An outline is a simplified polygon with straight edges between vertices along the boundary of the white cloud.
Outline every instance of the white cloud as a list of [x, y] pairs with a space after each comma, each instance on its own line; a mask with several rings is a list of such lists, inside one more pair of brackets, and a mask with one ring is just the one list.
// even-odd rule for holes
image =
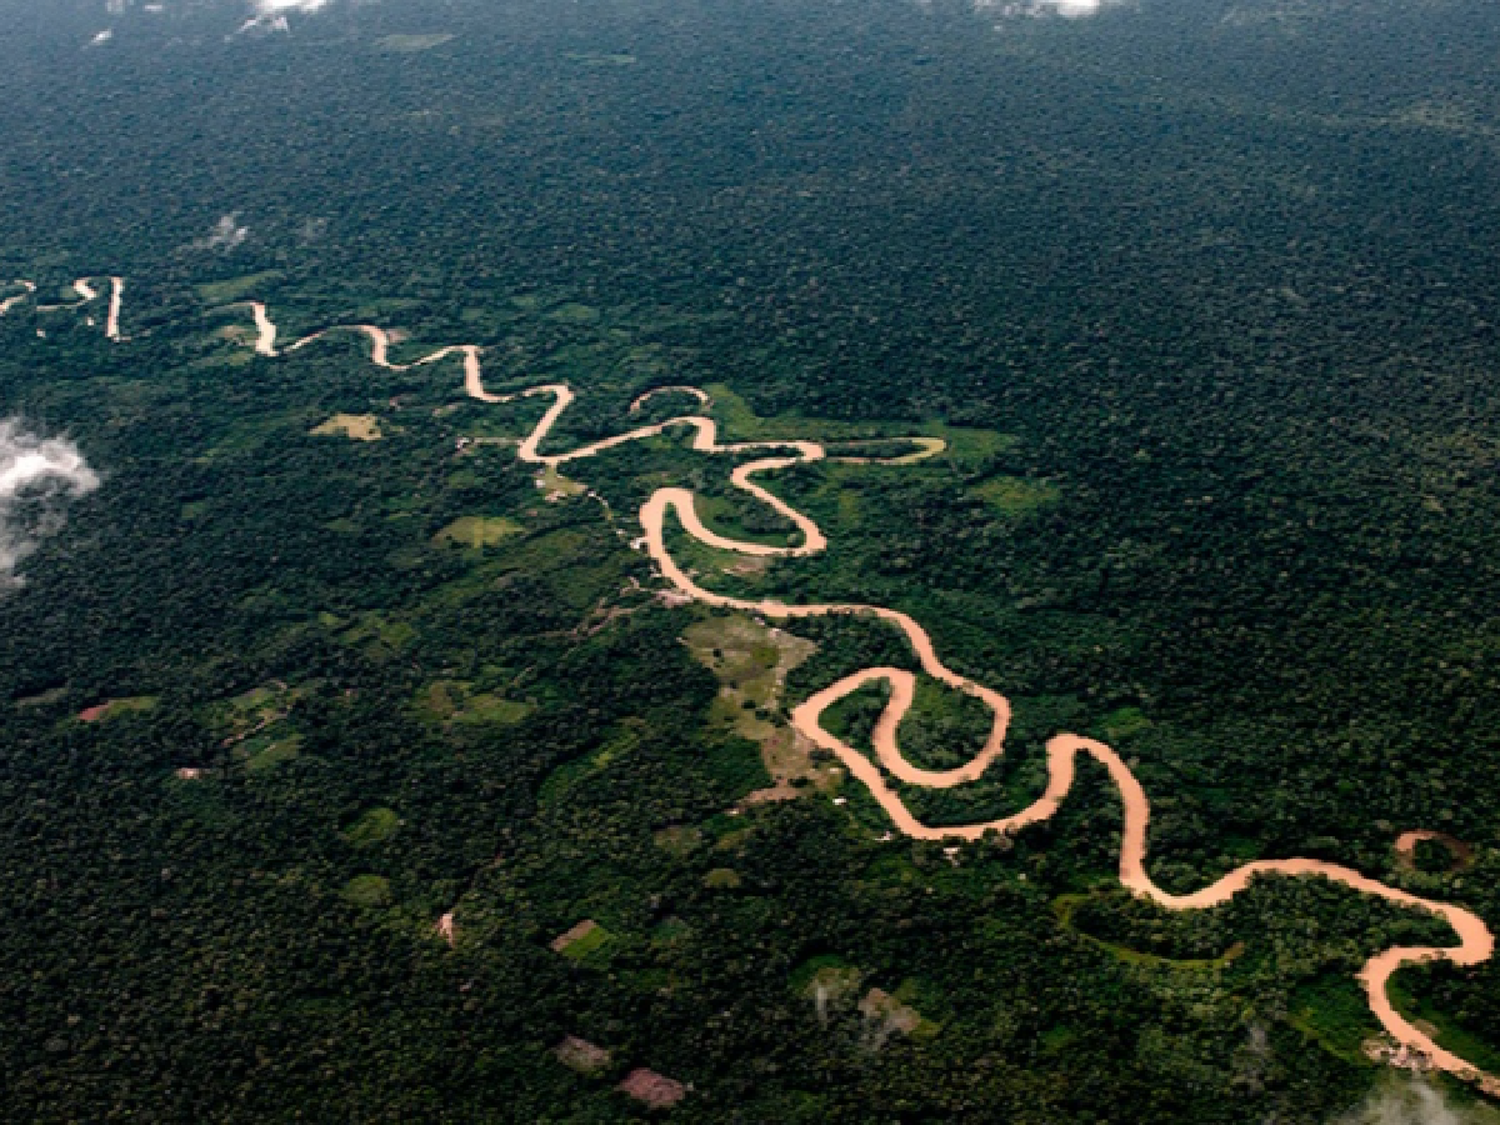
[[0, 588], [18, 586], [21, 580], [14, 575], [17, 564], [36, 549], [38, 538], [59, 529], [63, 520], [64, 501], [92, 492], [100, 486], [100, 481], [74, 443], [61, 438], [43, 438], [26, 430], [18, 418], [0, 419]]
[[297, 12], [307, 14], [316, 12], [329, 6], [330, 0], [253, 0], [253, 6], [259, 15], [274, 15], [282, 13]]
[[1020, 16], [1039, 17], [1052, 15], [1067, 19], [1077, 19], [1092, 16], [1107, 7], [1111, 7], [1124, 2], [1124, 0], [973, 0], [976, 9], [997, 14], [1003, 17], [1016, 17]]
[[191, 243], [192, 248], [199, 250], [221, 250], [227, 252], [234, 250], [244, 243], [250, 237], [250, 227], [239, 225], [237, 212], [221, 216], [208, 236]]
[[251, 33], [290, 32], [289, 13], [312, 14], [328, 8], [334, 0], [249, 0], [253, 13], [237, 31], [236, 35]]

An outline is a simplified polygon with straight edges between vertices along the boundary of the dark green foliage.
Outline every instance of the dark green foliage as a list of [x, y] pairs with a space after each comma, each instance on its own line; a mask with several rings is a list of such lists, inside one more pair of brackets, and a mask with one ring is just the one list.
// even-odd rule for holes
[[[801, 466], [771, 484], [830, 533], [829, 552], [703, 583], [794, 600], [890, 604], [922, 620], [950, 665], [1014, 700], [1007, 755], [974, 787], [906, 795], [934, 823], [1015, 812], [1042, 791], [1046, 738], [1068, 729], [1117, 745], [1152, 796], [1151, 872], [1169, 890], [1192, 891], [1251, 858], [1306, 855], [1339, 861], [1500, 922], [1500, 646], [1490, 617], [1500, 574], [1495, 150], [1494, 5], [1161, 0], [1082, 21], [980, 19], [959, 3], [461, 0], [335, 6], [283, 36], [235, 38], [236, 4], [132, 8], [105, 49], [80, 50], [102, 26], [96, 0], [0, 3], [0, 276], [36, 278], [46, 300], [81, 272], [127, 274], [126, 344], [111, 346], [77, 314], [16, 309], [0, 320], [0, 411], [73, 436], [105, 479], [0, 596], [1, 1117], [5, 1120], [623, 1122], [643, 1113], [610, 1087], [638, 1064], [694, 1084], [680, 1122], [1323, 1123], [1370, 1084], [1359, 1042], [1374, 1029], [1352, 975], [1378, 948], [1450, 941], [1443, 926], [1323, 883], [1269, 879], [1212, 913], [1166, 914], [1118, 892], [1119, 801], [1089, 762], [1055, 821], [959, 852], [897, 839], [861, 790], [737, 809], [768, 778], [753, 746], [709, 724], [717, 684], [679, 640], [694, 612], [657, 605], [633, 512], [662, 483], [693, 486], [724, 533], [779, 542], [786, 525], [727, 488], [732, 461], [694, 455], [680, 432], [565, 469], [600, 495], [548, 503], [510, 445], [455, 443], [527, 433], [547, 403], [482, 406], [463, 397], [459, 362], [382, 372], [352, 334], [270, 361], [215, 334], [249, 319], [225, 301], [268, 300], [287, 339], [336, 323], [379, 322], [412, 332], [403, 360], [442, 344], [481, 342], [491, 390], [565, 379], [583, 393], [552, 439], [556, 449], [623, 430], [635, 394], [673, 382], [722, 383], [725, 429], [859, 441], [941, 432], [950, 451], [914, 466]], [[1500, 1066], [1500, 969], [1403, 973], [1400, 1002], [1467, 1058]], [[863, 666], [916, 667], [894, 630], [866, 617], [794, 622], [820, 648], [788, 677], [787, 706]], [[932, 694], [902, 728], [916, 761], [941, 768], [983, 742], [988, 715]], [[806, 985], [827, 964], [910, 1002], [937, 1030], [878, 1039], [852, 994], [819, 1013]], [[1439, 828], [1476, 848], [1471, 868], [1429, 844], [1400, 872], [1390, 843], [1409, 827]], [[445, 548], [433, 535], [471, 516], [508, 518], [522, 530], [479, 550]], [[576, 1076], [549, 1053], [569, 1033], [612, 1051], [606, 1075]], [[828, 718], [862, 748], [885, 697], [871, 687]], [[377, 414], [383, 441], [310, 436], [333, 413]], [[548, 943], [589, 917], [610, 937], [576, 962]], [[252, 231], [233, 253], [192, 248], [228, 212]], [[137, 696], [159, 705], [82, 725], [83, 707]], [[420, 53], [380, 46], [385, 35], [455, 34]]]

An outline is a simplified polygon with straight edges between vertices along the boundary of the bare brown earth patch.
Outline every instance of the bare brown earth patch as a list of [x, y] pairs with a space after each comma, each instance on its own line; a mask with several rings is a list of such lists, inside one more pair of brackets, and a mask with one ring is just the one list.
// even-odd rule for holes
[[76, 717], [78, 721], [85, 723], [93, 723], [116, 717], [123, 714], [152, 711], [158, 703], [156, 697], [143, 696], [108, 700], [89, 707], [79, 712]]
[[565, 953], [578, 946], [591, 944], [589, 940], [600, 928], [596, 922], [591, 919], [585, 919], [554, 939], [550, 944], [550, 948], [556, 953]]
[[922, 1017], [916, 1009], [903, 1003], [894, 996], [878, 988], [871, 988], [859, 1004], [859, 1010], [867, 1019], [882, 1022], [887, 1030], [909, 1035], [921, 1025]]
[[653, 1109], [669, 1108], [680, 1102], [686, 1095], [687, 1089], [682, 1083], [645, 1068], [638, 1068], [631, 1071], [619, 1085], [618, 1089]]

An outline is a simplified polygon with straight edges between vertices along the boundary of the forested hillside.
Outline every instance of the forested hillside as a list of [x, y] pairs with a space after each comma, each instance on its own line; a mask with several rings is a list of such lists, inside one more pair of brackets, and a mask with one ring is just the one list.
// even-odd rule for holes
[[[928, 824], [1003, 817], [1043, 791], [1045, 741], [1070, 731], [1114, 745], [1152, 798], [1149, 870], [1165, 889], [1186, 894], [1250, 860], [1303, 856], [1341, 864], [1500, 925], [1500, 645], [1491, 605], [1500, 578], [1495, 147], [1497, 13], [1463, 2], [1143, 0], [1076, 21], [905, 0], [337, 3], [243, 32], [248, 5], [0, 2], [0, 277], [37, 283], [0, 316], [0, 418], [72, 441], [98, 477], [0, 590], [1, 1118], [18, 1121], [627, 1121], [666, 1113], [679, 1122], [1328, 1122], [1361, 1101], [1383, 1073], [1366, 1049], [1380, 1030], [1353, 975], [1378, 949], [1453, 942], [1443, 924], [1319, 880], [1263, 879], [1224, 907], [1180, 914], [1134, 899], [1119, 886], [1120, 801], [1092, 762], [1053, 821], [958, 848], [901, 838], [863, 788], [789, 737], [789, 712], [838, 678], [872, 665], [918, 668], [900, 633], [868, 617], [758, 623], [671, 596], [638, 545], [640, 504], [661, 486], [691, 487], [711, 528], [748, 542], [785, 543], [791, 525], [730, 484], [735, 459], [704, 457], [681, 431], [545, 471], [516, 458], [549, 402], [483, 403], [466, 394], [462, 357], [392, 371], [353, 333], [260, 356], [250, 301], [265, 302], [287, 342], [336, 324], [400, 330], [403, 363], [448, 345], [479, 344], [494, 393], [564, 382], [580, 395], [549, 441], [562, 450], [698, 407], [651, 388], [703, 386], [725, 439], [798, 438], [893, 462], [919, 434], [943, 452], [908, 464], [819, 461], [762, 480], [829, 535], [825, 553], [748, 563], [671, 531], [669, 546], [705, 587], [749, 597], [891, 606], [921, 621], [953, 669], [1010, 697], [1008, 754], [970, 787], [903, 793]], [[1500, 1073], [1500, 966], [1409, 968], [1395, 978], [1397, 1007], [1474, 1066]], [[925, 680], [899, 735], [913, 762], [942, 770], [973, 756], [990, 726], [976, 700]], [[829, 712], [828, 727], [865, 750], [885, 696], [869, 687]], [[124, 277], [121, 342], [105, 334], [101, 300], [71, 310], [74, 278]], [[670, 1112], [615, 1088], [639, 1067], [684, 1084]], [[1394, 842], [1413, 828], [1439, 834], [1404, 854]]]

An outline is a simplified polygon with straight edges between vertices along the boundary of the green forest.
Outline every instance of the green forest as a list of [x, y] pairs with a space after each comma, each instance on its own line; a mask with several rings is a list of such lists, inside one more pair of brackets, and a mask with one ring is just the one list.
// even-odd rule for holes
[[[737, 596], [892, 606], [923, 623], [949, 667], [1012, 701], [1006, 756], [970, 786], [901, 793], [930, 825], [1004, 817], [1042, 793], [1047, 739], [1071, 731], [1115, 746], [1150, 795], [1149, 873], [1167, 891], [1188, 894], [1247, 862], [1301, 856], [1333, 862], [1500, 925], [1500, 364], [1496, 118], [1500, 11], [1458, 1], [1138, 0], [1075, 21], [940, 0], [438, 0], [332, 5], [244, 31], [251, 4], [0, 0], [0, 302], [0, 418], [77, 445], [101, 484], [47, 520], [0, 601], [0, 1120], [22, 1122], [684, 1122], [1080, 1125], [1340, 1122], [1393, 1079], [1367, 1052], [1380, 1030], [1354, 973], [1382, 948], [1454, 942], [1443, 922], [1318, 879], [1265, 878], [1214, 910], [1166, 912], [1120, 887], [1120, 797], [1090, 760], [1054, 820], [959, 847], [901, 837], [863, 787], [788, 737], [789, 712], [839, 678], [871, 666], [919, 667], [899, 631], [866, 616], [776, 622], [664, 597], [635, 513], [659, 487], [692, 488], [705, 523], [738, 540], [784, 544], [791, 524], [730, 484], [737, 457], [705, 457], [680, 430], [543, 472], [515, 455], [551, 400], [481, 403], [466, 395], [461, 356], [392, 371], [347, 331], [273, 358], [256, 354], [251, 300], [266, 303], [286, 343], [336, 324], [398, 328], [401, 364], [454, 344], [480, 344], [491, 392], [566, 382], [579, 396], [547, 441], [561, 451], [697, 408], [671, 386], [704, 387], [723, 440], [801, 439], [893, 461], [913, 435], [942, 440], [942, 453], [908, 464], [806, 463], [761, 480], [829, 535], [822, 554], [746, 562], [668, 527], [668, 547], [705, 588]], [[1474, 1066], [1500, 1074], [1500, 963], [1403, 969], [1391, 992], [1400, 1011]], [[979, 750], [992, 718], [977, 700], [924, 679], [899, 737], [914, 764], [946, 770]], [[869, 686], [829, 711], [828, 728], [865, 752], [887, 697]], [[67, 310], [74, 278], [125, 278], [121, 342], [102, 331], [102, 301]], [[1473, 1087], [1434, 1075], [1433, 1094], [1478, 1122], [1500, 1115]], [[671, 1108], [630, 1093], [641, 1068], [680, 1084]], [[1413, 828], [1441, 833], [1403, 857], [1394, 841]]]

